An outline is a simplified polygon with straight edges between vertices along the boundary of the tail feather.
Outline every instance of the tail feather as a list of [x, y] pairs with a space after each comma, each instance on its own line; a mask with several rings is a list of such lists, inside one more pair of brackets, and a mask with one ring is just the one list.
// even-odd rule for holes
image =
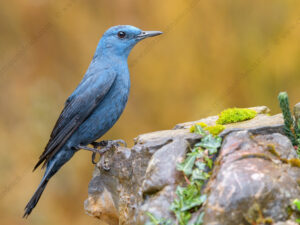
[[23, 218], [27, 218], [30, 214], [37, 204], [43, 192], [46, 187], [48, 182], [55, 173], [74, 155], [75, 151], [71, 149], [65, 148], [66, 149], [62, 149], [45, 165], [47, 165], [45, 173], [40, 184], [32, 197], [28, 203], [25, 208], [25, 212], [23, 216]]
[[24, 210], [25, 210], [25, 212], [23, 216], [23, 218], [27, 218], [35, 207], [39, 200], [48, 182], [49, 181], [45, 179], [44, 181], [43, 179], [41, 183], [30, 200], [26, 206]]

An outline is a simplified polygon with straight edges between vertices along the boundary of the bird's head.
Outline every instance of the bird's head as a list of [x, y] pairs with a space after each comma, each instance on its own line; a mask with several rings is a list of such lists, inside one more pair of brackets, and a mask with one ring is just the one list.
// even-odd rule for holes
[[107, 55], [108, 54], [112, 55], [128, 57], [129, 54], [132, 48], [140, 41], [148, 37], [151, 37], [156, 36], [162, 34], [162, 32], [158, 31], [143, 31], [133, 26], [127, 25], [118, 25], [120, 26], [115, 26], [108, 29], [103, 35], [100, 41], [98, 46], [97, 51], [101, 51], [98, 53]]

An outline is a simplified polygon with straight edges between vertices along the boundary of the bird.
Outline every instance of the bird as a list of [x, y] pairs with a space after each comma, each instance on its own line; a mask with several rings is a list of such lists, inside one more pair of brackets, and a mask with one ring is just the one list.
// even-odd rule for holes
[[[63, 109], [53, 129], [48, 142], [38, 161], [33, 170], [34, 171], [42, 164], [42, 168], [46, 168], [40, 183], [32, 197], [25, 208], [23, 218], [27, 218], [35, 207], [50, 179], [64, 164], [68, 162], [77, 151], [81, 149], [93, 152], [93, 158], [95, 153], [102, 153], [123, 140], [95, 142], [100, 138], [114, 125], [121, 115], [124, 109], [128, 99], [130, 88], [130, 78], [127, 60], [132, 48], [139, 42], [144, 39], [162, 34], [160, 31], [144, 31], [136, 27], [129, 25], [118, 25], [110, 28], [103, 34], [97, 46], [95, 53], [89, 66], [81, 81], [72, 94], [67, 99]], [[87, 147], [91, 144], [95, 148]], [[99, 146], [104, 148], [99, 150]]]

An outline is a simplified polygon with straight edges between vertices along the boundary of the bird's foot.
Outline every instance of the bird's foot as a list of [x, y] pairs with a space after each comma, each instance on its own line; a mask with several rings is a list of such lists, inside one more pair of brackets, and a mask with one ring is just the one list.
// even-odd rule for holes
[[[116, 140], [105, 140], [98, 142], [92, 142], [91, 145], [93, 145], [94, 149], [98, 150], [92, 153], [92, 162], [93, 164], [97, 164], [97, 162], [95, 162], [96, 154], [99, 153], [100, 155], [104, 153], [114, 147], [119, 146], [122, 144], [126, 147], [127, 145], [125, 141], [120, 139]], [[100, 150], [96, 148], [100, 147]]]
[[102, 154], [106, 152], [108, 150], [103, 151], [103, 149], [91, 148], [87, 146], [81, 145], [79, 145], [75, 148], [79, 150], [80, 149], [91, 151], [94, 153], [97, 153]]
[[105, 140], [98, 142], [94, 142], [90, 143], [95, 147], [93, 148], [104, 147], [108, 147], [110, 148], [114, 146], [120, 146], [118, 145], [122, 144], [126, 147], [127, 145], [125, 141], [121, 139], [117, 139], [119, 140]]
[[77, 149], [81, 149], [85, 150], [92, 151], [92, 163], [95, 164], [96, 164], [95, 159], [97, 153], [101, 155], [107, 151], [108, 150], [110, 149], [102, 148], [103, 149], [91, 148], [87, 146], [79, 145], [78, 145]]

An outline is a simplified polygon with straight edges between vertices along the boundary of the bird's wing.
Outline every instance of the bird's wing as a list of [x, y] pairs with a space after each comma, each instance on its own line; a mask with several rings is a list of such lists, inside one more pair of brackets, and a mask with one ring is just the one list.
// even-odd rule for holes
[[113, 84], [116, 77], [116, 73], [107, 69], [100, 71], [92, 71], [94, 72], [98, 72], [98, 75], [94, 74], [90, 76], [81, 83], [73, 93], [67, 100], [64, 108], [57, 121], [53, 130], [51, 134], [50, 139], [44, 151], [40, 157], [39, 160], [34, 168], [34, 170], [42, 163], [44, 162], [43, 168], [47, 163], [59, 150], [66, 142], [69, 138], [76, 130], [87, 118], [91, 114], [95, 108], [102, 100], [108, 92]]

